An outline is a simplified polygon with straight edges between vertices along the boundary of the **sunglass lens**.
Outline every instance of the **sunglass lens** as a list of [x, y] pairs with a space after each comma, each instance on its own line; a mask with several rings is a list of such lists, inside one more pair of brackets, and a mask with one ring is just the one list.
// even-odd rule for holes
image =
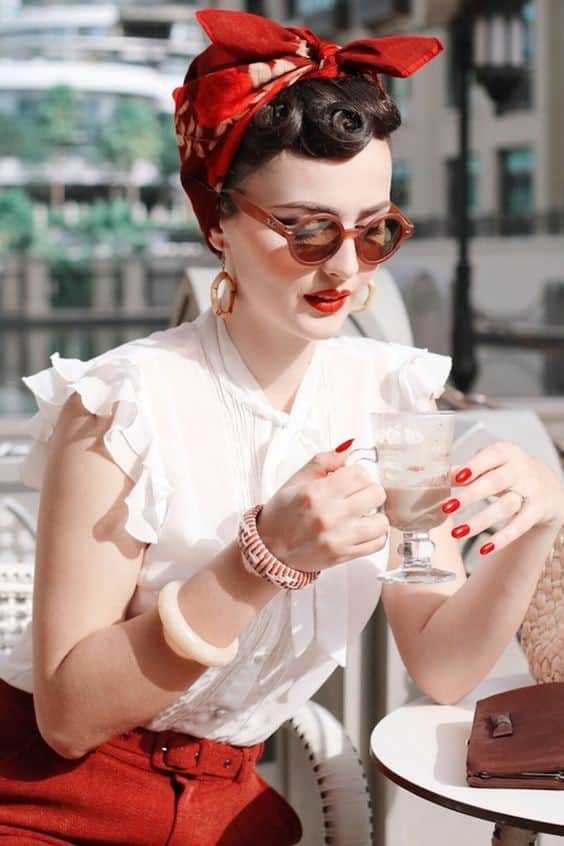
[[293, 244], [294, 252], [299, 259], [307, 263], [314, 263], [324, 260], [333, 250], [340, 240], [340, 231], [334, 220], [318, 217], [307, 222], [295, 232]]
[[400, 222], [394, 218], [381, 218], [365, 229], [360, 240], [362, 256], [369, 262], [373, 262], [382, 261], [392, 253], [401, 239], [403, 231]]

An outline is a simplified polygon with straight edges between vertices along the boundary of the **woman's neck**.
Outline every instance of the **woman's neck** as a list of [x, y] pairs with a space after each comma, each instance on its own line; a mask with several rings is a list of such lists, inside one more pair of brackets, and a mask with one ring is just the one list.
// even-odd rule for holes
[[306, 373], [315, 349], [315, 342], [307, 341], [296, 336], [277, 334], [270, 327], [249, 329], [248, 325], [240, 327], [236, 322], [225, 319], [225, 327], [231, 340], [245, 364], [263, 391], [270, 403], [279, 410], [289, 413], [300, 385]]

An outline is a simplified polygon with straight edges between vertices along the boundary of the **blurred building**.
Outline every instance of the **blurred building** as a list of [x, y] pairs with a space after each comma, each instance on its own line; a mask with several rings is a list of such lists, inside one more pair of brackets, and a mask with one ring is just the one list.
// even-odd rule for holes
[[[158, 201], [163, 176], [154, 162], [139, 159], [129, 174], [99, 156], [101, 134], [119, 102], [125, 98], [147, 105], [156, 113], [168, 138], [172, 135], [172, 90], [181, 81], [190, 58], [203, 48], [205, 39], [194, 18], [194, 6], [176, 3], [129, 3], [25, 2], [11, 3], [0, 18], [0, 115], [13, 123], [13, 132], [20, 131], [26, 142], [18, 149], [0, 151], [0, 187], [21, 186], [34, 198], [45, 201], [47, 188], [57, 180], [65, 185], [65, 199], [87, 201], [94, 196], [108, 196], [126, 182], [132, 181], [138, 188], [142, 198], [149, 206]], [[70, 86], [76, 97], [78, 142], [67, 146], [63, 156], [43, 158], [39, 146], [39, 115], [46, 92], [57, 86]]]
[[[22, 375], [46, 367], [51, 352], [58, 351], [64, 356], [88, 358], [126, 340], [167, 325], [175, 295], [187, 263], [210, 261], [178, 179], [178, 155], [174, 138], [172, 90], [181, 82], [190, 59], [205, 46], [205, 37], [194, 19], [194, 6], [185, 3], [139, 2], [21, 2], [10, 0], [0, 5], [0, 322], [0, 415], [31, 409], [28, 394], [19, 383]], [[19, 214], [22, 231], [33, 230], [34, 243], [7, 247], [6, 226]], [[143, 132], [151, 123], [153, 136], [152, 153]], [[50, 120], [53, 137], [45, 141], [45, 122]], [[120, 144], [120, 126], [130, 144]], [[50, 97], [51, 116], [44, 112]], [[113, 138], [104, 137], [113, 124]], [[115, 122], [121, 108], [122, 122]]]

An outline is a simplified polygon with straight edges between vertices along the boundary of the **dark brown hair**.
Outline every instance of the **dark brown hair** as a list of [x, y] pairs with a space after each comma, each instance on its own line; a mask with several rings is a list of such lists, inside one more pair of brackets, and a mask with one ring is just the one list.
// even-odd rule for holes
[[[290, 150], [303, 155], [321, 158], [348, 158], [358, 153], [374, 138], [386, 139], [401, 123], [400, 114], [392, 98], [373, 81], [359, 75], [349, 75], [334, 79], [313, 78], [301, 81], [285, 89], [256, 112], [247, 128], [240, 146], [224, 179], [223, 188], [238, 187], [248, 174], [284, 150]], [[236, 209], [224, 194], [219, 208], [222, 217], [230, 217]]]

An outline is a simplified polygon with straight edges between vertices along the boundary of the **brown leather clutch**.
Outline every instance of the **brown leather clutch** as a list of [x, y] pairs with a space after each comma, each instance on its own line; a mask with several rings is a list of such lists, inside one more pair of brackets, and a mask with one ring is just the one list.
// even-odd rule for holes
[[564, 789], [564, 682], [555, 682], [512, 689], [477, 701], [467, 751], [467, 783], [473, 787]]

